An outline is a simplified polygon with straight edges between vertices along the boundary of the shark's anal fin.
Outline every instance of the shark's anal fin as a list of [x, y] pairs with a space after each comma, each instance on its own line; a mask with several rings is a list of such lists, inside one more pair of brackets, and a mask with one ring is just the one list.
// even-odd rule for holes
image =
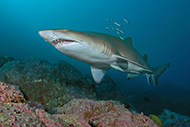
[[102, 69], [91, 66], [91, 70], [92, 76], [96, 83], [100, 83], [105, 74], [107, 70], [108, 69]]
[[138, 76], [140, 74], [136, 73], [128, 73], [127, 78], [129, 80], [133, 78]]
[[147, 76], [147, 81], [150, 86], [151, 84], [151, 76], [149, 74], [145, 73], [146, 78]]

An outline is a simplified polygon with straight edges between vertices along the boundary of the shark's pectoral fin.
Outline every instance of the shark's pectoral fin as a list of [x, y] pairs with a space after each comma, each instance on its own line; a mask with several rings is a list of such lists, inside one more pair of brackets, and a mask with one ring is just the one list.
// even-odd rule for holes
[[100, 83], [105, 74], [107, 70], [108, 69], [102, 69], [91, 66], [91, 70], [92, 76], [96, 83]]

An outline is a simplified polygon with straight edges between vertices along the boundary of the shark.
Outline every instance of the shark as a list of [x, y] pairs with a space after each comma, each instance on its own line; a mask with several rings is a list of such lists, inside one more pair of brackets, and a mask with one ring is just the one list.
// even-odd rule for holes
[[69, 29], [49, 29], [47, 30], [40, 30], [38, 33], [44, 40], [53, 46], [59, 51], [64, 54], [72, 58], [77, 60], [88, 64], [91, 66], [91, 70], [92, 76], [94, 80], [97, 84], [101, 82], [106, 72], [111, 68], [127, 73], [127, 79], [131, 79], [139, 75], [144, 75], [147, 79], [149, 85], [153, 83], [156, 87], [158, 78], [166, 69], [166, 68], [170, 66], [170, 62], [157, 67], [151, 67], [147, 61], [148, 57], [146, 53], [143, 57], [133, 46], [131, 36], [124, 39], [119, 38], [119, 37], [103, 33], [93, 32], [77, 31]]

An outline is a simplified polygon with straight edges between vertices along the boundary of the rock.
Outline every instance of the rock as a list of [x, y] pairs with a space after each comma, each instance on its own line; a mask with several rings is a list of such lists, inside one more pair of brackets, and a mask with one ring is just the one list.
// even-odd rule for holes
[[158, 117], [161, 119], [163, 127], [190, 127], [190, 117], [178, 114], [179, 113], [171, 112], [170, 110], [166, 109], [164, 109], [162, 115], [161, 113]]
[[2, 82], [0, 82], [0, 102], [15, 102], [17, 103], [24, 102], [26, 101], [22, 93], [18, 88], [17, 86], [13, 85], [6, 84]]
[[67, 79], [66, 75], [64, 71], [59, 69], [58, 67], [44, 60], [40, 60], [35, 58], [26, 58], [28, 59], [19, 60], [15, 60], [6, 64], [6, 65], [1, 68], [0, 69], [0, 80], [4, 82], [16, 85], [20, 88], [24, 95], [27, 101], [39, 102], [40, 103], [47, 109], [61, 105], [65, 104], [66, 103], [75, 98], [85, 98], [89, 96], [86, 96], [84, 90], [79, 89], [81, 90], [76, 91], [76, 88], [71, 87], [73, 86], [67, 87], [66, 85]]
[[119, 127], [130, 126], [128, 127], [145, 126], [157, 127], [157, 125], [149, 118], [141, 113], [142, 114], [137, 114], [133, 112], [131, 112], [118, 102], [114, 101], [97, 101], [86, 99], [77, 99], [71, 101], [67, 104], [61, 107], [59, 107], [56, 109], [56, 113], [60, 114], [71, 115], [75, 115], [79, 116], [88, 122], [91, 126], [100, 127], [104, 126], [108, 126], [113, 127], [111, 126]]
[[[126, 105], [124, 106], [128, 108], [134, 109], [129, 103], [126, 96], [122, 93], [121, 92], [120, 90], [111, 78], [107, 75], [105, 75], [105, 76], [100, 84], [96, 84], [95, 86], [95, 90], [97, 97], [98, 100], [113, 100], [121, 102], [121, 103]], [[94, 80], [88, 75], [87, 77], [95, 84]]]
[[[83, 76], [80, 71], [79, 71], [71, 65], [65, 61], [61, 60], [54, 64], [47, 62], [49, 61], [42, 60], [35, 58], [25, 58], [27, 59], [15, 60], [10, 62], [6, 64], [0, 68], [0, 80], [6, 83], [14, 84], [14, 85], [18, 86], [24, 95], [27, 101], [29, 101], [39, 103], [47, 110], [49, 110], [54, 107], [61, 106], [69, 102], [70, 100], [80, 98], [85, 98], [103, 100], [114, 100], [119, 101], [129, 108], [129, 104], [126, 98], [120, 91], [115, 83], [106, 75], [103, 80], [100, 84], [96, 84], [90, 76]], [[34, 104], [36, 103], [31, 103]]]
[[14, 60], [14, 58], [0, 55], [0, 68], [6, 63], [7, 63]]
[[[124, 126], [146, 126], [157, 127], [148, 117], [142, 114], [138, 114], [131, 112], [118, 102], [114, 101], [96, 101], [88, 99], [75, 99], [69, 102], [63, 106], [53, 108], [55, 109], [53, 114], [46, 112], [43, 108], [34, 106], [33, 102], [28, 103], [27, 101], [15, 101], [18, 99], [14, 97], [18, 95], [25, 100], [24, 96], [22, 96], [22, 92], [18, 89], [17, 89], [12, 85], [10, 85], [0, 82], [0, 97], [5, 96], [6, 93], [6, 97], [12, 99], [5, 99], [9, 101], [0, 101], [0, 126], [29, 126], [52, 127], [71, 127], [75, 126], [88, 127], [94, 126], [98, 127], [105, 126], [113, 126], [117, 127]], [[32, 108], [31, 106], [32, 103]]]

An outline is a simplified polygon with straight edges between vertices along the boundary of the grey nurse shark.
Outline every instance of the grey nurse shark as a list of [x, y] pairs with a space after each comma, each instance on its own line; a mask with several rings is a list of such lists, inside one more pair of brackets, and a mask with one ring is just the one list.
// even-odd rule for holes
[[165, 64], [158, 67], [151, 67], [147, 62], [147, 55], [141, 56], [137, 50], [133, 47], [132, 43], [132, 39], [129, 37], [123, 40], [118, 37], [102, 33], [92, 32], [86, 32], [76, 31], [68, 29], [53, 29], [51, 30], [43, 30], [39, 31], [39, 35], [58, 50], [64, 54], [70, 57], [75, 59], [86, 63], [91, 65], [91, 70], [92, 76], [96, 83], [100, 83], [105, 74], [108, 69], [113, 68], [119, 70], [123, 72], [127, 72], [128, 74], [127, 78], [130, 79], [135, 77], [141, 74], [147, 77], [148, 84], [151, 84], [151, 80], [156, 87], [157, 83], [157, 78], [165, 71], [167, 67], [169, 67], [170, 63]]

